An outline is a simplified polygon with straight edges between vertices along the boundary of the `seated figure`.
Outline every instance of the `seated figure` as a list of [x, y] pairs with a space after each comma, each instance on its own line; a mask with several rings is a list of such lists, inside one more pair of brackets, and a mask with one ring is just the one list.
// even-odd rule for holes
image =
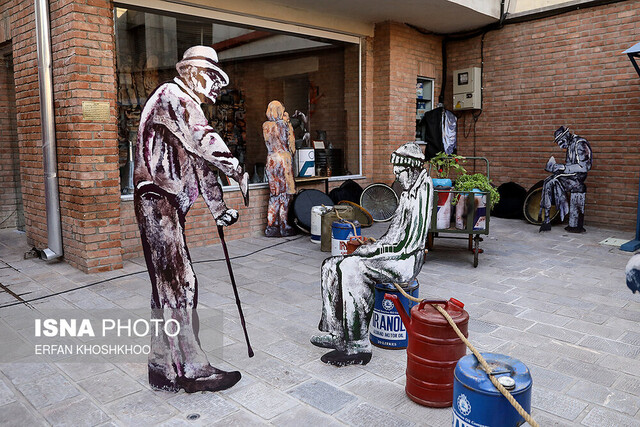
[[350, 255], [330, 257], [323, 262], [321, 271], [322, 313], [319, 329], [326, 333], [312, 336], [311, 343], [320, 347], [335, 349], [321, 357], [322, 362], [338, 366], [369, 363], [371, 356], [371, 344], [369, 340], [368, 330], [374, 304], [374, 289], [376, 283], [406, 283], [414, 280], [420, 271], [424, 262], [427, 237], [430, 222], [433, 193], [431, 179], [423, 167], [424, 156], [418, 144], [411, 142], [400, 147], [391, 156], [394, 172], [403, 189], [399, 204], [386, 234], [374, 243], [361, 246]]
[[[548, 162], [545, 169], [553, 174], [544, 180], [540, 208], [540, 215], [545, 212], [545, 218], [539, 230], [541, 232], [551, 230], [550, 217], [550, 207], [554, 204], [559, 211], [562, 221], [569, 212], [569, 225], [565, 229], [570, 232], [579, 233], [586, 231], [583, 227], [586, 186], [584, 182], [592, 164], [592, 153], [591, 148], [587, 140], [577, 135], [572, 134], [567, 127], [562, 126], [554, 132], [555, 141], [561, 148], [566, 149], [566, 164], [556, 163], [553, 158]], [[567, 198], [566, 192], [570, 193], [570, 206]]]

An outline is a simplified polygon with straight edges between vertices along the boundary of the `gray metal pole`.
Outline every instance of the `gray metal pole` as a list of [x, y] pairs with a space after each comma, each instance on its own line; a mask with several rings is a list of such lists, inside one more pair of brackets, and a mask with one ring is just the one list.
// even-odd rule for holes
[[53, 90], [52, 65], [48, 0], [35, 0], [35, 15], [40, 103], [44, 170], [44, 183], [47, 224], [48, 247], [42, 251], [42, 259], [51, 260], [62, 256], [63, 252], [57, 173], [57, 166]]

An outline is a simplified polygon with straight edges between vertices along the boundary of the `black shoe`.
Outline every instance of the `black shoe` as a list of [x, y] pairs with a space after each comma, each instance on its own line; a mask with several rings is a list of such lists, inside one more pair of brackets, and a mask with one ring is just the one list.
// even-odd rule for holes
[[587, 230], [582, 227], [574, 227], [568, 226], [564, 228], [567, 232], [576, 233], [582, 233], [587, 232], [585, 231]]
[[178, 378], [177, 385], [188, 393], [192, 393], [202, 391], [210, 391], [212, 392], [224, 390], [229, 388], [236, 384], [241, 378], [241, 373], [237, 371], [226, 372], [224, 371], [219, 371], [219, 372], [207, 377], [197, 378], [193, 379], [182, 377]]
[[335, 349], [336, 347], [336, 340], [334, 336], [330, 334], [317, 334], [319, 335], [314, 335], [310, 338], [310, 342], [317, 347]]
[[336, 366], [341, 367], [349, 365], [354, 365], [358, 364], [365, 365], [371, 360], [372, 354], [369, 352], [364, 352], [352, 354], [348, 354], [345, 352], [337, 350], [334, 350], [328, 353], [327, 353], [321, 357], [321, 361], [328, 364]]
[[172, 392], [177, 392], [180, 388], [177, 383], [176, 380], [172, 380], [166, 377], [166, 375], [162, 369], [154, 365], [149, 365], [149, 369], [148, 373], [149, 383], [152, 388], [156, 390], [162, 390]]
[[539, 232], [543, 232], [550, 231], [551, 229], [551, 224], [548, 222], [543, 222], [539, 229]]
[[274, 226], [267, 226], [265, 230], [265, 236], [268, 237], [281, 237], [280, 229]]

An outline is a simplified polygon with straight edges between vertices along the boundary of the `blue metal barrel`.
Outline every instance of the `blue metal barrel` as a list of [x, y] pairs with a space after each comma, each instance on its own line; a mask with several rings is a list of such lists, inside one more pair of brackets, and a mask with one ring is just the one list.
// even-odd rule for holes
[[[372, 344], [380, 347], [392, 349], [402, 349], [407, 347], [408, 343], [408, 333], [392, 301], [384, 299], [384, 293], [397, 294], [406, 312], [410, 315], [412, 307], [417, 304], [402, 295], [393, 284], [387, 283], [375, 284], [375, 301], [373, 314], [370, 329], [370, 340]], [[413, 282], [400, 284], [405, 292], [413, 297], [418, 298], [419, 290], [419, 285], [416, 279]]]
[[[453, 427], [512, 427], [521, 426], [525, 421], [502, 394], [495, 387], [472, 353], [463, 357], [458, 361], [454, 373], [453, 402]], [[518, 360], [505, 355], [493, 353], [481, 353], [493, 371], [496, 378], [512, 395], [525, 410], [530, 413], [531, 403], [532, 380], [528, 367]]]

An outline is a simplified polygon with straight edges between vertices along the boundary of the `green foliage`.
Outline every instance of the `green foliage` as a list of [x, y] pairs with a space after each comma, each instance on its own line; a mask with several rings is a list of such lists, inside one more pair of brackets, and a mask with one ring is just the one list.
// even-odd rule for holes
[[[481, 191], [490, 193], [491, 207], [492, 208], [500, 201], [500, 195], [494, 186], [490, 182], [486, 175], [479, 173], [471, 175], [463, 175], [457, 178], [452, 189], [453, 190], [464, 192], [469, 192], [474, 189], [477, 189]], [[457, 197], [453, 199], [457, 201]]]
[[465, 157], [453, 154], [448, 156], [445, 152], [441, 152], [429, 160], [429, 162], [433, 171], [429, 174], [438, 178], [449, 178], [450, 171], [457, 172], [461, 174], [466, 174], [466, 169], [461, 165], [466, 161]]

